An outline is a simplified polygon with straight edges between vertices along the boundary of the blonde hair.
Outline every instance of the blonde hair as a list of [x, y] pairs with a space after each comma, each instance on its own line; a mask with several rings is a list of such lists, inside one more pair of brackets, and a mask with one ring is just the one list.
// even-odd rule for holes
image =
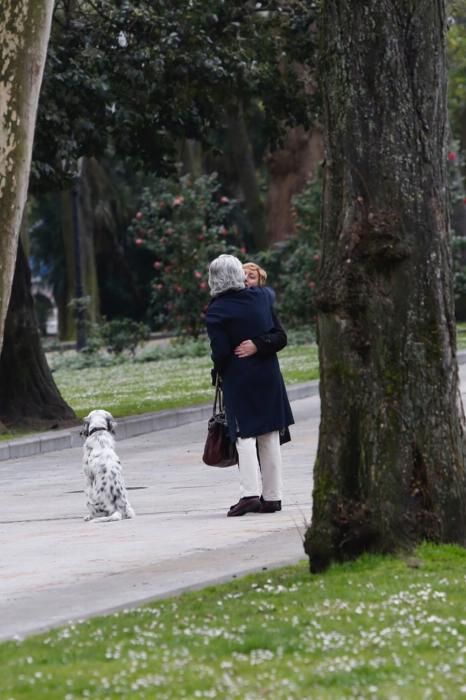
[[247, 262], [243, 264], [243, 269], [245, 272], [250, 271], [257, 272], [259, 280], [258, 282], [258, 286], [266, 286], [267, 275], [266, 271], [254, 262]]

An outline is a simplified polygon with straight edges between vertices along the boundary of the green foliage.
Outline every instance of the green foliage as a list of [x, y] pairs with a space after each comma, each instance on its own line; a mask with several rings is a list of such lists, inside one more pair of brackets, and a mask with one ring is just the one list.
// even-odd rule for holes
[[447, 36], [448, 61], [449, 65], [448, 76], [448, 104], [451, 123], [456, 136], [461, 137], [464, 130], [464, 116], [466, 108], [466, 84], [465, 80], [466, 62], [466, 0], [454, 0], [449, 7], [451, 22]]
[[150, 330], [148, 326], [142, 323], [139, 323], [130, 319], [114, 319], [99, 325], [100, 334], [107, 351], [111, 354], [119, 355], [127, 351], [134, 357], [137, 346], [150, 338]]
[[458, 142], [453, 141], [447, 156], [447, 169], [450, 203], [452, 211], [452, 248], [456, 315], [459, 320], [466, 318], [466, 240], [464, 232], [461, 228], [461, 220], [464, 216], [465, 199], [462, 172], [464, 165]]
[[130, 232], [134, 237], [135, 246], [148, 250], [153, 254], [154, 279], [152, 283], [152, 315], [155, 327], [169, 328], [197, 337], [204, 326], [204, 311], [210, 298], [207, 281], [208, 266], [210, 261], [221, 253], [241, 254], [242, 241], [236, 225], [229, 225], [235, 203], [219, 195], [218, 177], [214, 174], [194, 179], [187, 175], [178, 180], [160, 179], [143, 192], [140, 208], [131, 225]]
[[175, 145], [178, 138], [195, 138], [208, 144], [217, 129], [222, 127], [233, 102], [240, 99], [245, 105], [259, 100], [264, 114], [264, 132], [268, 143], [277, 142], [285, 127], [310, 123], [314, 118], [317, 101], [315, 91], [306, 90], [307, 72], [294, 66], [315, 65], [316, 37], [314, 26], [317, 10], [315, 2], [265, 0], [261, 4], [242, 0], [194, 0], [188, 3], [162, 0], [135, 0], [131, 3], [102, 0], [70, 2], [59, 0], [56, 5], [52, 32], [39, 109], [33, 168], [34, 185], [58, 184], [73, 176], [80, 155], [101, 156], [111, 143], [115, 151], [162, 174], [172, 171], [176, 160]]
[[201, 337], [196, 339], [190, 338], [186, 338], [176, 339], [167, 344], [149, 347], [138, 354], [134, 361], [143, 363], [160, 361], [168, 359], [193, 358], [204, 358], [210, 355], [210, 346], [207, 337]]
[[466, 642], [466, 623], [464, 613], [464, 575], [466, 552], [461, 547], [424, 545], [410, 558], [363, 556], [358, 561], [333, 567], [324, 575], [310, 577], [306, 561], [291, 567], [257, 573], [230, 582], [79, 623], [73, 623], [21, 641], [10, 641], [0, 645], [0, 696], [17, 700], [59, 700], [84, 697], [105, 699], [176, 700], [183, 698], [219, 698], [227, 700], [270, 698], [277, 700], [340, 700], [344, 698], [432, 700], [461, 698], [465, 691], [464, 649]]
[[296, 224], [297, 236], [265, 252], [258, 254], [254, 260], [267, 270], [269, 284], [277, 291], [277, 309], [285, 327], [305, 327], [314, 325], [316, 315], [315, 298], [320, 256], [319, 249], [319, 240], [321, 181], [317, 179], [308, 184], [301, 194], [293, 198], [293, 214]]

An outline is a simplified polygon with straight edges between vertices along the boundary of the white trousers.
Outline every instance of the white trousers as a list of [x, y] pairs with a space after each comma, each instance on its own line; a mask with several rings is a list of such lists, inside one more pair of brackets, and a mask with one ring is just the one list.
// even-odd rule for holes
[[[282, 499], [282, 465], [279, 430], [261, 435], [256, 438], [237, 438], [236, 444], [239, 458], [240, 492], [241, 497], [258, 496], [262, 495], [265, 501], [274, 501]], [[260, 466], [257, 453], [256, 443], [259, 452]]]

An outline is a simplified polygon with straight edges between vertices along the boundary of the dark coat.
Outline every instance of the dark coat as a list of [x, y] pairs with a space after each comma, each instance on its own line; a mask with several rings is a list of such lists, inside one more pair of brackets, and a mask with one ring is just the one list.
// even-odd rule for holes
[[238, 433], [241, 438], [253, 437], [277, 430], [281, 430], [294, 422], [276, 353], [259, 352], [247, 358], [237, 358], [234, 353], [234, 348], [244, 340], [275, 332], [272, 302], [273, 298], [270, 288], [253, 287], [235, 291], [228, 291], [216, 297], [210, 302], [206, 315], [206, 325], [211, 344], [212, 356], [215, 367], [222, 377], [225, 403], [231, 439], [234, 439]]
[[256, 345], [258, 354], [265, 356], [278, 352], [287, 345], [287, 335], [284, 329], [274, 311], [272, 311], [273, 327], [271, 331], [262, 334], [251, 339], [254, 343]]

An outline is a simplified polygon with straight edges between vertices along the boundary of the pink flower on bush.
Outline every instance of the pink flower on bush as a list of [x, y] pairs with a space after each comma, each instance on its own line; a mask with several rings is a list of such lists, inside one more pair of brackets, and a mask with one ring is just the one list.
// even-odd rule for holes
[[141, 211], [137, 211], [139, 212], [136, 212], [135, 217], [137, 220], [141, 220], [143, 217], [143, 213]]
[[223, 225], [220, 229], [220, 235], [225, 236], [229, 235], [228, 234], [228, 229], [224, 226]]
[[316, 285], [315, 281], [311, 280], [308, 284], [309, 288], [314, 289]]
[[162, 262], [160, 261], [156, 261], [153, 263], [153, 267], [156, 269], [160, 269], [162, 266]]
[[134, 240], [136, 241], [135, 242], [136, 246], [138, 246], [142, 245], [144, 241], [142, 240], [144, 239], [138, 238]]
[[202, 274], [198, 271], [196, 271], [195, 270], [194, 275], [197, 279], [201, 279], [202, 278]]
[[179, 285], [175, 285], [174, 289], [175, 289], [176, 292], [180, 294], [181, 293], [183, 292], [183, 287], [182, 287]]
[[226, 204], [230, 201], [228, 197], [224, 196], [220, 197], [220, 203], [222, 204]]
[[320, 260], [320, 256], [319, 254], [315, 254], [313, 257], [313, 258], [315, 261], [319, 261]]
[[203, 281], [199, 283], [199, 289], [204, 290], [206, 289], [207, 285], [205, 281]]
[[175, 197], [173, 201], [173, 206], [181, 206], [184, 202], [184, 197], [180, 195], [180, 196]]
[[457, 156], [456, 152], [452, 151], [449, 151], [447, 156], [449, 161], [455, 161], [457, 157]]

